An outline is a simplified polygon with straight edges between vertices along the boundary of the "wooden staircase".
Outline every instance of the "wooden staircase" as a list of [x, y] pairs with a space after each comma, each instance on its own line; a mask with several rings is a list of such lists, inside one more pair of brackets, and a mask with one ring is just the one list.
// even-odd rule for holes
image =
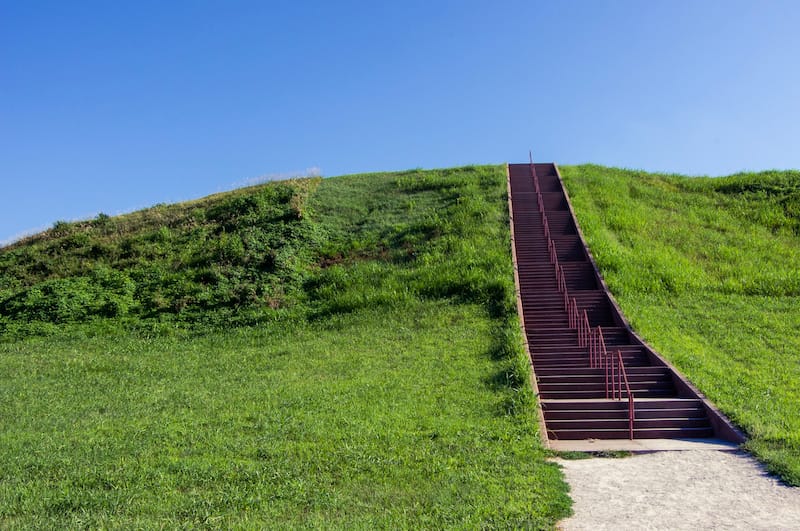
[[[715, 437], [741, 442], [741, 434], [666, 362], [633, 333], [607, 291], [579, 231], [558, 171], [554, 164], [509, 164], [508, 169], [515, 258], [522, 318], [531, 356], [548, 439], [708, 438]], [[578, 327], [571, 327], [564, 291], [572, 299], [592, 330], [601, 330], [607, 352], [619, 353], [620, 371], [624, 373], [631, 397], [624, 390], [615, 398], [609, 394], [608, 365], [599, 366], [590, 359], [590, 349], [580, 340]], [[561, 290], [557, 271], [560, 266], [565, 288]]]

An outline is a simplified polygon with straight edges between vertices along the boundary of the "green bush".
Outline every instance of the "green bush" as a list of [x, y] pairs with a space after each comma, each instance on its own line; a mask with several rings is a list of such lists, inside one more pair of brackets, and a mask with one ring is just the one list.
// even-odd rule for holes
[[9, 319], [63, 323], [77, 322], [92, 317], [118, 317], [126, 315], [134, 304], [135, 285], [126, 274], [101, 267], [94, 270], [87, 276], [56, 279], [51, 279], [37, 284], [7, 299], [0, 304], [0, 312]]

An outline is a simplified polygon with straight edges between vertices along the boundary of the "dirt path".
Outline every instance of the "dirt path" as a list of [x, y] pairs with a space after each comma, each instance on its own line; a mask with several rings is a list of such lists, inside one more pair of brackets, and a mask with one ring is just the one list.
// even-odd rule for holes
[[699, 529], [768, 529], [800, 530], [800, 488], [787, 487], [766, 473], [760, 464], [744, 453], [715, 451], [673, 451], [637, 455], [621, 459], [599, 458], [580, 460], [556, 460], [564, 469], [574, 503], [574, 516], [561, 522], [558, 527], [565, 530], [634, 529], [694, 530]]

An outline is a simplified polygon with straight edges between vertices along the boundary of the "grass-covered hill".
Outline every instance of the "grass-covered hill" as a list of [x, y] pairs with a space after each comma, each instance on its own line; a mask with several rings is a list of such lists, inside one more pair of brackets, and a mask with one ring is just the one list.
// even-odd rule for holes
[[739, 174], [723, 178], [696, 178], [651, 174], [588, 165], [561, 168], [582, 229], [608, 284], [635, 328], [684, 373], [750, 436], [748, 448], [791, 484], [800, 486], [800, 171]]
[[504, 167], [493, 166], [276, 182], [177, 205], [162, 205], [124, 216], [56, 224], [51, 230], [0, 251], [0, 527], [73, 528], [275, 527], [376, 528], [547, 528], [570, 511], [565, 484], [538, 441], [535, 408], [515, 312]]
[[[276, 182], [176, 205], [162, 205], [124, 216], [55, 224], [51, 230], [0, 250], [0, 528], [322, 527], [333, 528], [551, 527], [570, 510], [563, 479], [538, 442], [535, 409], [515, 313], [504, 167], [490, 166]], [[608, 283], [636, 329], [670, 359], [750, 435], [749, 448], [789, 482], [800, 486], [800, 240], [800, 173], [775, 172], [710, 179], [651, 174], [593, 166], [561, 167], [582, 227]]]

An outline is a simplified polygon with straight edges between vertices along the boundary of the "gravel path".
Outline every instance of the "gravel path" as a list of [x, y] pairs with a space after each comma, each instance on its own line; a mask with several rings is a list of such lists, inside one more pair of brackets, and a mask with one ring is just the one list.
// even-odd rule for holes
[[634, 529], [694, 530], [699, 529], [739, 529], [800, 530], [800, 489], [786, 486], [767, 474], [758, 462], [742, 452], [702, 451], [675, 451], [643, 454], [621, 459], [599, 458], [579, 460], [556, 460], [563, 468], [574, 502], [574, 516], [559, 523], [559, 529], [567, 530]]

